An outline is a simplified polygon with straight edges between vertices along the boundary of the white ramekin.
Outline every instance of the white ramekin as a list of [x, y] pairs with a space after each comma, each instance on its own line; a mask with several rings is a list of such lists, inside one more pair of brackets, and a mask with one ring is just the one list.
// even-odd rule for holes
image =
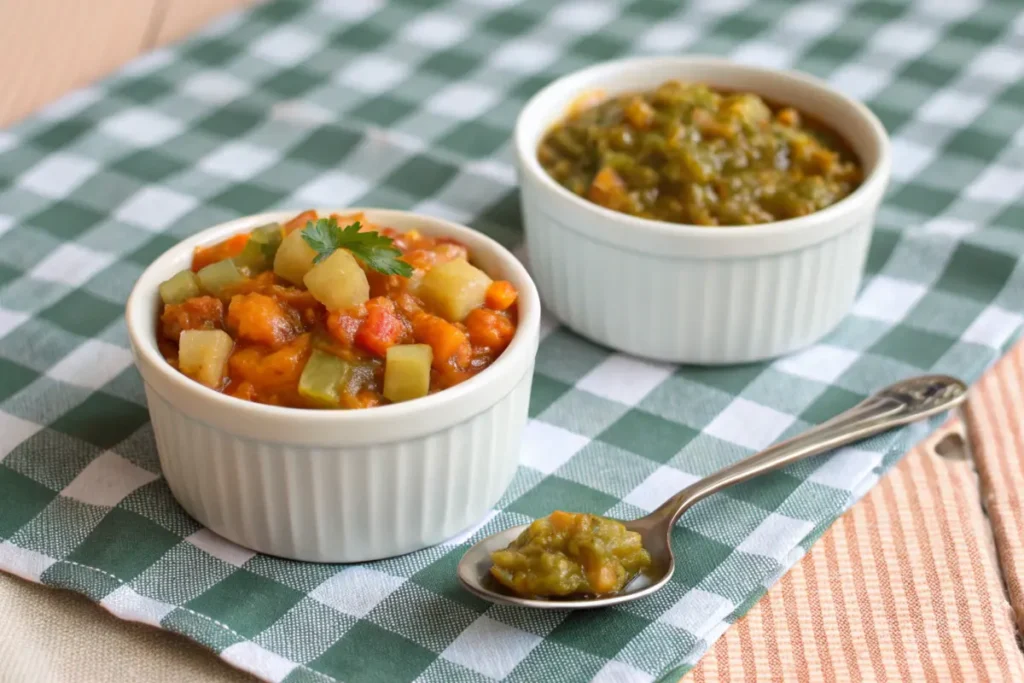
[[[159, 354], [156, 339], [159, 283], [190, 264], [195, 246], [211, 244], [269, 222], [287, 220], [300, 212], [277, 212], [242, 218], [214, 227], [176, 245], [145, 270], [128, 299], [126, 317], [134, 357], [143, 379], [162, 469], [172, 493], [188, 513], [217, 534], [259, 552], [307, 561], [356, 562], [394, 556], [436, 544], [479, 522], [500, 497], [516, 471], [539, 335], [540, 301], [526, 269], [501, 245], [474, 230], [439, 219], [400, 211], [366, 209], [368, 220], [403, 231], [415, 228], [426, 234], [450, 236], [468, 245], [473, 260], [493, 277], [510, 280], [519, 291], [519, 326], [512, 343], [490, 368], [460, 385], [415, 401], [355, 411], [317, 411], [276, 407], [247, 402], [212, 391], [178, 373]], [[352, 213], [363, 209], [323, 209], [321, 213]]]
[[[833, 329], [850, 308], [862, 275], [876, 212], [890, 177], [890, 145], [883, 125], [865, 106], [848, 98], [814, 78], [800, 74], [746, 66], [713, 57], [655, 57], [608, 62], [566, 76], [545, 87], [526, 104], [516, 123], [515, 138], [529, 266], [547, 308], [573, 330], [595, 341], [627, 353], [665, 361], [705, 364], [738, 363], [778, 356], [811, 344]], [[775, 102], [789, 104], [824, 121], [848, 142], [865, 167], [866, 180], [851, 196], [810, 216], [755, 226], [708, 228], [635, 218], [594, 205], [560, 186], [541, 167], [535, 154], [541, 138], [581, 94], [597, 90], [610, 94], [651, 89], [669, 79], [703, 82], [725, 89], [755, 92]]]

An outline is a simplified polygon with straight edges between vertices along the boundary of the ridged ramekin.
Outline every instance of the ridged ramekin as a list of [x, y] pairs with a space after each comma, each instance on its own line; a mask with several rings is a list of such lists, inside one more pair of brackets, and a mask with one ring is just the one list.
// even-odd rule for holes
[[[330, 562], [366, 561], [403, 554], [441, 542], [480, 521], [504, 492], [517, 467], [539, 336], [540, 304], [537, 291], [525, 269], [512, 254], [490, 238], [465, 227], [435, 218], [398, 211], [365, 209], [369, 221], [396, 228], [455, 238], [469, 247], [473, 261], [495, 278], [510, 280], [519, 291], [519, 325], [512, 343], [490, 367], [462, 384], [414, 401], [354, 411], [319, 411], [276, 407], [247, 402], [209, 390], [174, 370], [159, 353], [156, 337], [159, 283], [190, 264], [194, 248], [273, 221], [285, 221], [299, 212], [276, 212], [243, 218], [214, 227], [176, 245], [145, 270], [128, 298], [126, 318], [134, 357], [143, 379], [161, 465], [172, 494], [190, 515], [221, 536], [256, 551], [299, 560]], [[352, 213], [364, 209], [323, 209], [322, 213]]]
[[[547, 309], [575, 331], [599, 343], [633, 355], [674, 362], [705, 364], [739, 363], [775, 357], [813, 343], [835, 327], [852, 305], [864, 268], [875, 216], [890, 175], [890, 145], [883, 126], [870, 110], [808, 75], [745, 66], [713, 57], [655, 57], [607, 62], [563, 77], [544, 88], [527, 103], [516, 122], [515, 139], [529, 265]], [[753, 226], [708, 228], [643, 219], [609, 210], [578, 197], [554, 181], [540, 165], [536, 153], [541, 138], [582, 94], [598, 90], [610, 94], [651, 89], [669, 79], [700, 82], [724, 89], [755, 92], [772, 101], [791, 105], [822, 120], [844, 138], [865, 167], [865, 182], [847, 198], [817, 213], [800, 218]]]

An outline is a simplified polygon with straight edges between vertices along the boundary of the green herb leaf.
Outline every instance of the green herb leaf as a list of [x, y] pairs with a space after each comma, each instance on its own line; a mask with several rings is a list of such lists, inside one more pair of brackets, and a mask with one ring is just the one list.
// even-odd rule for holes
[[402, 252], [394, 247], [392, 239], [375, 231], [360, 231], [362, 225], [357, 221], [341, 229], [337, 223], [336, 219], [332, 217], [308, 222], [302, 233], [304, 241], [317, 252], [314, 263], [319, 263], [330, 256], [337, 249], [345, 248], [371, 269], [387, 275], [397, 275], [409, 277], [414, 273], [410, 264], [400, 259]]

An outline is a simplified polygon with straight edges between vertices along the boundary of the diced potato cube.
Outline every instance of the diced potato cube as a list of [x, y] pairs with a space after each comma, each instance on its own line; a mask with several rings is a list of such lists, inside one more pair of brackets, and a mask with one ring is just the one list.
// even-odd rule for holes
[[435, 267], [426, 273], [417, 292], [430, 310], [452, 322], [461, 322], [474, 309], [484, 304], [487, 290], [493, 280], [481, 270], [462, 259], [457, 259]]
[[201, 295], [199, 280], [191, 270], [183, 270], [173, 276], [159, 285], [159, 293], [164, 304], [171, 305], [180, 304], [186, 300]]
[[296, 229], [287, 235], [277, 249], [273, 264], [274, 273], [283, 279], [297, 286], [301, 286], [305, 275], [313, 268], [313, 261], [317, 254], [315, 250], [307, 244], [303, 238], [301, 229]]
[[197, 272], [197, 277], [203, 290], [214, 296], [223, 299], [229, 298], [231, 288], [245, 281], [245, 277], [230, 258], [206, 266]]
[[325, 408], [337, 408], [341, 406], [341, 400], [340, 391], [350, 375], [351, 368], [348, 362], [337, 356], [318, 349], [314, 349], [304, 368], [299, 381], [298, 390], [299, 394], [317, 406]]
[[431, 346], [424, 344], [394, 345], [387, 350], [383, 394], [389, 400], [396, 403], [421, 397], [428, 394], [430, 381], [430, 372], [433, 356]]
[[178, 362], [180, 370], [205, 385], [215, 389], [220, 387], [223, 381], [228, 360], [233, 348], [233, 340], [224, 330], [185, 330], [180, 334]]
[[303, 282], [310, 293], [330, 311], [340, 310], [348, 307], [366, 302], [369, 298], [369, 284], [366, 275], [353, 255], [346, 250], [338, 249], [325, 260], [313, 267], [303, 278]]

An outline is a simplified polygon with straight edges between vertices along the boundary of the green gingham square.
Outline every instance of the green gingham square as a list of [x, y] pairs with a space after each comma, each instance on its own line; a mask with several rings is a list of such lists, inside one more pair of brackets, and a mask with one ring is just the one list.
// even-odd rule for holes
[[[686, 484], [848, 408], [896, 376], [945, 371], [972, 381], [1015, 339], [1024, 316], [1024, 73], [1023, 12], [1015, 0], [980, 3], [859, 0], [845, 2], [597, 0], [556, 5], [540, 0], [275, 1], [220, 19], [191, 40], [146, 55], [100, 83], [76, 91], [0, 135], [0, 568], [38, 582], [83, 592], [118, 616], [181, 633], [267, 681], [675, 681], [938, 419], [789, 467], [706, 500], [683, 516], [671, 539], [680, 561], [671, 583], [647, 599], [593, 613], [535, 612], [486, 603], [459, 588], [454, 570], [468, 543], [562, 507], [623, 517], [643, 515]], [[755, 64], [808, 71], [871, 106], [893, 136], [893, 171], [854, 309], [832, 333], [807, 349], [770, 363], [721, 368], [678, 367], [631, 358], [583, 340], [545, 316], [520, 467], [495, 509], [476, 527], [432, 549], [363, 565], [308, 564], [253, 553], [205, 530], [178, 507], [161, 475], [140, 378], [132, 366], [122, 314], [126, 296], [144, 267], [177, 241], [213, 224], [269, 208], [350, 204], [407, 208], [469, 224], [514, 249], [521, 248], [521, 220], [509, 137], [518, 111], [532, 94], [559, 75], [619, 55], [712, 53]]]

